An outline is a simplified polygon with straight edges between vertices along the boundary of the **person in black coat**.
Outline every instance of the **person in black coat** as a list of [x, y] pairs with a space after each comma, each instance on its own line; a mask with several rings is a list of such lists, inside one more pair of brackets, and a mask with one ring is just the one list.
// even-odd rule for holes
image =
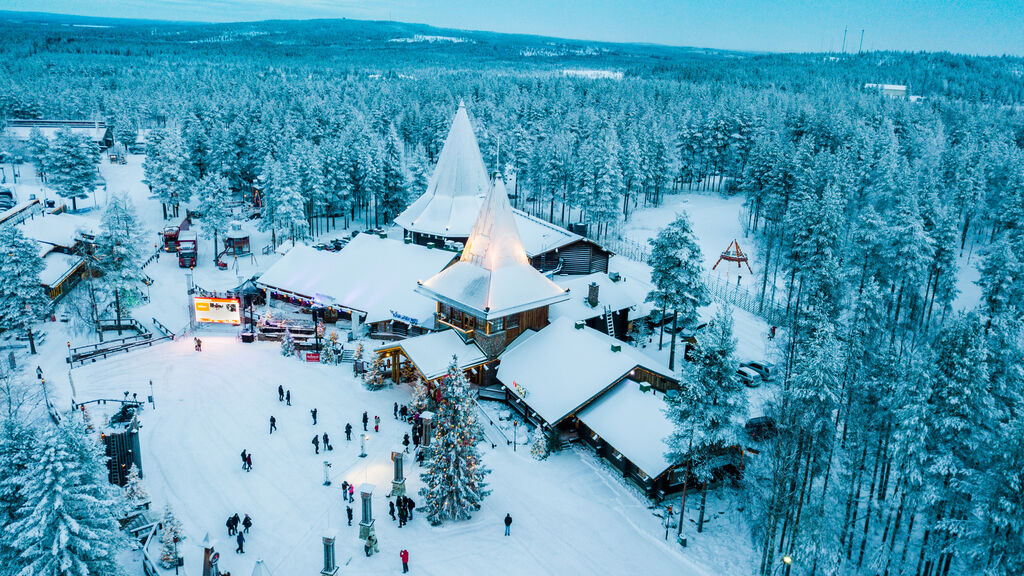
[[276, 419], [273, 415], [270, 418], [270, 434], [272, 434], [277, 428], [276, 423]]
[[352, 525], [353, 515], [353, 511], [351, 506], [346, 506], [346, 511], [348, 523], [348, 527]]
[[322, 436], [322, 440], [325, 450], [332, 451], [333, 447], [330, 445], [328, 433], [324, 432]]
[[505, 532], [505, 536], [509, 536], [510, 534], [510, 527], [512, 523], [512, 519], [509, 513], [507, 513], [505, 519], [504, 517]]
[[315, 448], [315, 453], [319, 455], [320, 444], [319, 435], [314, 435], [312, 442]]
[[396, 510], [394, 501], [389, 501], [389, 513], [393, 521], [394, 519], [395, 521], [396, 517], [395, 512]]
[[246, 513], [242, 522], [243, 532], [247, 534], [253, 523], [252, 522], [251, 517]]
[[282, 385], [278, 385], [279, 402], [283, 402], [285, 393]]
[[362, 416], [362, 423], [364, 427], [364, 431], [368, 431], [368, 424], [369, 420], [368, 415], [366, 411], [365, 410]]
[[351, 437], [352, 427], [350, 423], [346, 423], [345, 429], [346, 441], [351, 441]]
[[413, 514], [415, 506], [414, 502], [411, 498], [405, 497], [406, 507], [408, 511], [408, 515], [410, 520], [413, 518]]
[[408, 433], [405, 433], [403, 437], [402, 443], [405, 449], [404, 451], [408, 454], [408, 448], [410, 444], [410, 438]]
[[398, 419], [398, 415], [399, 407], [397, 402], [394, 402], [393, 410], [393, 414], [395, 419]]
[[285, 395], [286, 405], [291, 406], [291, 397], [290, 390], [288, 390]]
[[313, 423], [313, 425], [317, 425], [317, 409], [315, 408], [311, 410], [311, 414]]
[[407, 420], [408, 416], [408, 409], [406, 405], [401, 405], [399, 413], [400, 411], [401, 419], [403, 420]]
[[406, 524], [408, 517], [407, 511], [405, 507], [400, 507], [398, 510], [398, 523], [399, 521], [398, 527], [402, 527]]
[[244, 554], [244, 544], [245, 540], [244, 535], [239, 531], [236, 536], [236, 540], [237, 544], [236, 553], [240, 553]]
[[234, 523], [232, 517], [229, 517], [226, 522], [226, 526], [228, 531], [228, 535], [230, 536], [234, 535], [235, 531]]

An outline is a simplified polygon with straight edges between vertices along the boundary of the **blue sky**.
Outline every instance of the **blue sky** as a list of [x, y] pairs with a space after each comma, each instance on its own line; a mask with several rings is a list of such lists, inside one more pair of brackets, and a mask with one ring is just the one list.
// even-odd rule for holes
[[386, 19], [455, 28], [535, 34], [571, 38], [624, 42], [643, 42], [729, 49], [775, 51], [838, 51], [842, 44], [844, 25], [849, 27], [847, 51], [857, 49], [861, 29], [865, 29], [864, 49], [948, 51], [989, 55], [1007, 54], [1024, 55], [1024, 2], [1020, 0], [912, 0], [840, 1], [828, 0], [631, 0], [209, 0], [0, 0], [0, 9], [53, 12], [81, 15], [222, 22], [247, 20], [345, 17], [365, 19]]

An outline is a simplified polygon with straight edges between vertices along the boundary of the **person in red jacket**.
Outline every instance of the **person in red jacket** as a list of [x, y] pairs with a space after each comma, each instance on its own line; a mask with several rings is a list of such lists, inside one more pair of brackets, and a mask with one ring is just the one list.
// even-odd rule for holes
[[403, 573], [408, 573], [408, 566], [409, 554], [407, 550], [404, 549], [400, 551], [400, 556], [403, 566]]

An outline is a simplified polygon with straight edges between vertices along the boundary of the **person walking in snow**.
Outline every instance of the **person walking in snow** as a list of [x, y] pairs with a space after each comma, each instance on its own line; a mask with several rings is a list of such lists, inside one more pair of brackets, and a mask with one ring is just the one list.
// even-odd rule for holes
[[375, 432], [379, 432], [380, 419], [379, 416], [374, 415], [374, 419], [375, 427]]
[[368, 429], [368, 424], [369, 420], [368, 415], [366, 411], [364, 411], [362, 417], [362, 421], [364, 428], [364, 432], [369, 430]]
[[352, 525], [353, 515], [353, 511], [351, 506], [346, 506], [346, 511], [348, 523], [348, 527]]
[[283, 387], [283, 385], [278, 385], [279, 402], [283, 402], [285, 393]]
[[241, 520], [236, 512], [230, 519], [232, 523], [232, 535], [237, 534], [239, 525]]
[[201, 339], [196, 338], [196, 350], [201, 352], [202, 350], [202, 343]]
[[347, 492], [349, 484], [346, 479], [342, 484], [341, 489], [343, 502], [347, 500]]
[[235, 552], [238, 553], [244, 554], [244, 546], [245, 538], [243, 534], [239, 532], [236, 537], [237, 547]]
[[510, 527], [512, 523], [512, 519], [509, 513], [507, 513], [505, 519], [504, 518], [505, 532], [505, 536], [510, 536]]
[[270, 434], [272, 434], [277, 428], [276, 423], [276, 419], [273, 415], [270, 418]]
[[317, 409], [315, 408], [311, 410], [311, 414], [314, 427], [317, 423]]
[[248, 534], [250, 529], [253, 524], [251, 518], [248, 514], [245, 514], [244, 518], [242, 522], [243, 530], [244, 533]]
[[392, 519], [392, 520], [396, 520], [395, 511], [395, 505], [394, 501], [389, 501], [389, 513]]
[[242, 467], [243, 470], [245, 470], [247, 465], [247, 452], [244, 448], [241, 453]]
[[291, 395], [290, 390], [288, 390], [285, 395], [286, 403], [287, 406], [291, 406]]
[[320, 443], [319, 437], [318, 435], [314, 435], [312, 442], [315, 448], [315, 453], [319, 455]]
[[403, 573], [408, 573], [409, 568], [408, 564], [409, 560], [409, 553], [406, 549], [400, 550], [400, 558], [402, 562], [403, 569]]
[[415, 504], [411, 498], [405, 497], [405, 502], [409, 517], [409, 521], [413, 519]]
[[409, 452], [410, 438], [408, 433], [405, 433], [403, 437], [402, 443], [404, 447], [404, 452], [407, 453]]
[[228, 531], [228, 536], [230, 536], [234, 535], [235, 529], [233, 519], [232, 517], [229, 517], [226, 522], [226, 526]]
[[400, 408], [400, 414], [401, 418], [403, 421], [407, 421], [408, 415], [408, 410], [407, 406], [403, 404]]
[[397, 420], [398, 418], [398, 403], [396, 402], [394, 402], [393, 413], [395, 419]]
[[404, 506], [400, 506], [398, 510], [398, 528], [404, 527], [407, 522], [408, 518], [408, 514], [407, 510]]
[[354, 502], [354, 485], [350, 484], [348, 489], [349, 501], [350, 502]]
[[325, 431], [323, 434], [323, 445], [326, 451], [333, 451], [333, 446], [330, 445], [329, 438], [328, 434]]
[[352, 427], [350, 423], [346, 423], [345, 429], [346, 441], [351, 441], [351, 437]]
[[412, 440], [414, 445], [414, 449], [418, 449], [420, 442], [420, 438], [418, 430], [414, 428], [413, 431]]
[[251, 471], [253, 466], [252, 461], [251, 453], [246, 454], [246, 471]]

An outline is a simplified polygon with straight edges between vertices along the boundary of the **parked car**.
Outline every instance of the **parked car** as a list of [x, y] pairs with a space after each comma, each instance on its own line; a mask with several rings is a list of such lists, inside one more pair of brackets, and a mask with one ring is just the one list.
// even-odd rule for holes
[[747, 362], [740, 365], [747, 368], [748, 368], [759, 374], [762, 380], [766, 382], [770, 382], [774, 379], [775, 369], [772, 364], [764, 362]]
[[753, 440], [757, 441], [774, 437], [777, 433], [777, 429], [775, 421], [771, 418], [766, 416], [752, 418], [745, 423], [745, 429], [748, 434]]
[[751, 369], [744, 366], [741, 366], [737, 371], [737, 376], [740, 382], [741, 382], [748, 387], [754, 388], [759, 386], [761, 382], [761, 378], [760, 374]]

